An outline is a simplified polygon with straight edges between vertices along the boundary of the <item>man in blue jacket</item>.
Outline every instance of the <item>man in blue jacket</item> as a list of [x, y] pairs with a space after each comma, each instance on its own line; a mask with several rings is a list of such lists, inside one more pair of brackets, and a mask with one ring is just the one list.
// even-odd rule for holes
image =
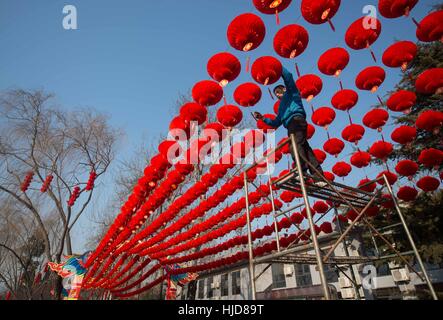
[[[283, 68], [282, 77], [286, 86], [280, 85], [274, 89], [275, 96], [280, 100], [280, 104], [277, 117], [273, 120], [263, 117], [263, 115], [258, 112], [254, 112], [255, 119], [262, 120], [268, 125], [277, 128], [283, 125], [288, 131], [288, 136], [294, 133], [296, 141], [297, 147], [299, 153], [303, 172], [306, 174], [308, 169], [312, 175], [317, 176], [315, 172], [308, 165], [303, 159], [307, 159], [323, 176], [323, 171], [315, 156], [312, 149], [309, 144], [307, 138], [307, 129], [306, 114], [299, 91], [295, 84], [293, 76], [286, 68]], [[294, 151], [292, 149], [292, 144], [290, 144], [292, 158], [295, 161]]]

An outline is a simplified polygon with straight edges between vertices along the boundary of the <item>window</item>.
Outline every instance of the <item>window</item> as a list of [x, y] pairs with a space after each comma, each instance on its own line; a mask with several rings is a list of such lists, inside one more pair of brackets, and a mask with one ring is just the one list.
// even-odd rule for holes
[[203, 299], [204, 297], [204, 280], [200, 280], [199, 282], [198, 280], [198, 297], [199, 299]]
[[231, 273], [232, 289], [232, 295], [237, 295], [241, 293], [240, 284], [241, 284], [240, 277], [240, 271], [238, 271]]
[[310, 266], [305, 264], [295, 264], [295, 272], [297, 287], [305, 287], [312, 286], [312, 279], [310, 270]]
[[273, 288], [282, 288], [286, 287], [286, 280], [284, 270], [284, 265], [282, 264], [272, 264], [272, 274], [273, 284]]
[[220, 283], [221, 289], [221, 296], [228, 296], [229, 294], [229, 287], [228, 274], [223, 274], [221, 277], [221, 285]]
[[213, 283], [213, 277], [211, 277], [206, 279], [207, 293], [207, 298], [212, 298], [214, 294]]

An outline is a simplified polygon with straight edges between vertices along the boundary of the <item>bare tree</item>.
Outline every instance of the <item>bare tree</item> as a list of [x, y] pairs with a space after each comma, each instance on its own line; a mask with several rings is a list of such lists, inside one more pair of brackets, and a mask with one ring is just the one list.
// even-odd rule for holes
[[[60, 261], [63, 253], [72, 254], [71, 234], [74, 227], [92, 201], [95, 189], [86, 188], [90, 172], [95, 172], [98, 180], [108, 169], [114, 157], [114, 150], [120, 132], [112, 129], [109, 125], [106, 117], [90, 109], [71, 112], [64, 111], [54, 105], [54, 96], [41, 91], [12, 90], [1, 94], [0, 99], [0, 180], [0, 198], [2, 202], [9, 201], [15, 209], [26, 213], [26, 219], [33, 222], [44, 244], [44, 254], [47, 261]], [[29, 188], [21, 188], [24, 178], [28, 172], [32, 172], [34, 177]], [[67, 201], [73, 194], [75, 187], [80, 188], [79, 198], [74, 205], [68, 205]], [[41, 186], [49, 175], [54, 177], [46, 192], [41, 192]], [[54, 230], [54, 215], [62, 227]]]

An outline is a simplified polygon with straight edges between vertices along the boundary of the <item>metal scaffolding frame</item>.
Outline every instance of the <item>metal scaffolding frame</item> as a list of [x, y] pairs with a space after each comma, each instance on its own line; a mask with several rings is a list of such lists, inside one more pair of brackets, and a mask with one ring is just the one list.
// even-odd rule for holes
[[[361, 297], [352, 265], [385, 260], [398, 257], [421, 279], [427, 284], [434, 300], [438, 300], [436, 293], [410, 231], [391, 186], [386, 176], [384, 175], [366, 183], [368, 185], [378, 182], [381, 186], [373, 193], [327, 180], [307, 159], [302, 158], [316, 176], [303, 175], [300, 154], [296, 143], [295, 136], [291, 135], [287, 140], [269, 153], [262, 159], [245, 170], [244, 179], [244, 189], [245, 193], [249, 259], [247, 263], [249, 274], [252, 301], [256, 299], [256, 287], [255, 282], [263, 272], [256, 277], [255, 272], [255, 265], [265, 263], [303, 263], [316, 265], [318, 270], [325, 300], [330, 300], [331, 292], [326, 279], [324, 268], [324, 264], [332, 264], [352, 282], [357, 299]], [[248, 183], [246, 172], [264, 161], [269, 165], [268, 161], [269, 157], [290, 143], [291, 144], [295, 160], [296, 168], [271, 183], [271, 178], [269, 174], [270, 199], [272, 206], [277, 246], [277, 252], [262, 257], [254, 258], [253, 251], [250, 209], [248, 195]], [[285, 211], [277, 213], [275, 207], [272, 185], [282, 189], [296, 192], [302, 194], [310, 231], [311, 243], [294, 246], [292, 243], [285, 250], [281, 250], [277, 225], [277, 217], [287, 213], [300, 205]], [[339, 229], [339, 233], [335, 232], [332, 236], [336, 238], [327, 252], [322, 252], [319, 242], [324, 238], [317, 236], [314, 220], [310, 205], [309, 197], [325, 200], [329, 200], [353, 210], [358, 215], [345, 230]], [[381, 198], [381, 192], [386, 189], [392, 198], [397, 213], [412, 248], [412, 252], [400, 253], [366, 217], [365, 214], [370, 207], [376, 204], [380, 204], [387, 199]], [[384, 241], [393, 253], [392, 255], [371, 257], [350, 257], [346, 238], [359, 222], [368, 227], [375, 245], [374, 235]], [[247, 265], [244, 261], [240, 263], [201, 274], [201, 278], [243, 268]], [[422, 274], [417, 271], [404, 256], [414, 255], [420, 267]], [[340, 244], [344, 246], [345, 256], [331, 256]], [[346, 274], [339, 265], [347, 265], [350, 269], [350, 276]], [[300, 253], [310, 249], [314, 249], [315, 255]], [[338, 219], [337, 207], [334, 207], [335, 214]]]

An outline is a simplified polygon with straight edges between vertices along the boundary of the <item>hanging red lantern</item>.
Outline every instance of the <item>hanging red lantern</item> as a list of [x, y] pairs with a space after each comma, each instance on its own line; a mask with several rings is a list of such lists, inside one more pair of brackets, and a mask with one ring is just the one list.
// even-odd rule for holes
[[318, 68], [323, 74], [338, 77], [348, 64], [350, 59], [349, 53], [343, 48], [338, 47], [336, 48], [332, 48], [323, 53], [320, 57], [318, 61]]
[[237, 87], [237, 88], [234, 93], [234, 99], [240, 106], [247, 107], [251, 107], [257, 104], [260, 100], [262, 96], [262, 94], [261, 90], [259, 86], [253, 83], [244, 83]]
[[242, 111], [237, 106], [231, 105], [226, 105], [221, 107], [220, 107], [218, 111], [217, 112], [217, 120], [223, 125], [228, 128], [230, 128], [234, 127], [241, 122], [241, 121], [243, 117]]
[[268, 85], [272, 84], [276, 82], [281, 78], [282, 72], [282, 66], [281, 62], [277, 59], [273, 57], [269, 56], [265, 56], [257, 59], [253, 64], [251, 70], [251, 74], [254, 80], [259, 83], [264, 85]]
[[443, 94], [443, 68], [432, 68], [426, 70], [417, 77], [415, 85], [417, 92], [423, 94], [429, 95], [438, 94]]
[[243, 139], [246, 144], [255, 149], [256, 148], [262, 145], [265, 141], [266, 137], [262, 131], [258, 130], [251, 130], [245, 134], [244, 139]]
[[443, 162], [443, 151], [434, 148], [430, 148], [422, 151], [419, 156], [418, 161], [426, 167], [429, 168], [438, 168]]
[[319, 149], [314, 149], [313, 152], [317, 160], [320, 165], [323, 164], [326, 159], [327, 156], [326, 153]]
[[316, 130], [314, 126], [310, 124], [308, 124], [307, 127], [307, 138], [308, 140], [312, 138], [314, 135]]
[[418, 192], [415, 188], [408, 186], [403, 186], [398, 190], [397, 195], [398, 198], [406, 202], [410, 202], [415, 200], [417, 198]]
[[381, 131], [383, 126], [386, 124], [389, 119], [389, 113], [385, 110], [380, 108], [376, 108], [368, 112], [363, 118], [363, 124], [367, 127], [376, 130]]
[[391, 139], [395, 142], [404, 145], [411, 143], [415, 140], [417, 134], [417, 130], [413, 127], [407, 126], [400, 126], [393, 131], [391, 135]]
[[[262, 120], [258, 120], [257, 123], [257, 128], [261, 130], [265, 133], [269, 133], [267, 132], [277, 129], [273, 127], [269, 125], [268, 125]], [[276, 119], [276, 115], [272, 114], [266, 114], [262, 117], [272, 120], [274, 120]]]
[[[347, 31], [345, 35], [345, 41], [347, 45], [351, 48], [355, 50], [361, 50], [370, 47], [378, 38], [381, 32], [381, 24], [379, 20], [374, 17], [361, 17], [351, 24]], [[371, 52], [374, 60], [376, 60], [375, 55]]]
[[415, 105], [417, 98], [416, 94], [414, 92], [405, 90], [399, 90], [391, 95], [389, 99], [387, 100], [386, 104], [388, 108], [392, 111], [397, 112], [403, 112], [407, 114], [411, 111], [412, 107]]
[[333, 97], [331, 101], [332, 104], [334, 108], [339, 109], [337, 110], [347, 111], [354, 107], [357, 103], [359, 98], [357, 93], [355, 91], [347, 89], [345, 89], [337, 92]]
[[340, 6], [341, 0], [302, 0], [301, 7], [301, 11], [302, 15], [306, 21], [312, 24], [322, 24], [328, 21], [331, 27], [335, 32], [335, 28], [332, 23], [331, 20], [337, 12]]
[[319, 108], [313, 113], [312, 118], [312, 122], [318, 126], [325, 127], [323, 128], [327, 129], [329, 125], [333, 122], [336, 116], [336, 115], [335, 111], [331, 108], [327, 107], [323, 107]]
[[280, 195], [280, 199], [284, 202], [287, 203], [291, 203], [295, 198], [295, 193], [290, 191], [285, 191]]
[[181, 117], [179, 116], [174, 118], [171, 122], [169, 128], [169, 134], [177, 140], [185, 140], [189, 139], [190, 131], [189, 123], [188, 123]]
[[419, 40], [424, 42], [443, 41], [443, 29], [442, 25], [443, 17], [443, 10], [439, 10], [431, 13], [424, 18], [419, 24], [417, 28], [416, 35]]
[[332, 170], [335, 175], [341, 177], [345, 177], [349, 175], [349, 174], [352, 170], [352, 168], [348, 163], [344, 162], [338, 162], [333, 166]]
[[440, 130], [440, 129], [443, 124], [443, 112], [432, 110], [426, 110], [421, 113], [418, 117], [416, 121], [416, 127], [419, 129], [423, 130], [437, 134]]
[[393, 146], [391, 143], [383, 141], [376, 141], [371, 147], [369, 151], [371, 155], [378, 159], [385, 161], [393, 151]]
[[407, 160], [403, 160], [399, 161], [395, 168], [396, 171], [399, 175], [411, 178], [416, 174], [419, 168], [418, 164], [415, 162], [411, 160], [405, 159]]
[[204, 107], [196, 103], [185, 103], [180, 109], [180, 114], [181, 118], [188, 122], [193, 122], [193, 121], [198, 123], [198, 125], [201, 125], [206, 121], [207, 117], [207, 109]]
[[327, 203], [323, 201], [316, 201], [313, 206], [313, 208], [317, 213], [322, 214], [326, 213], [329, 209], [329, 207]]
[[358, 188], [361, 190], [372, 193], [373, 192], [375, 191], [376, 187], [377, 187], [375, 182], [371, 182], [371, 180], [367, 178], [366, 178], [362, 180], [361, 180], [358, 185]]
[[296, 81], [296, 85], [298, 89], [300, 92], [302, 98], [307, 100], [308, 102], [310, 101], [322, 91], [323, 85], [321, 78], [314, 74], [308, 74], [298, 78]]
[[34, 176], [34, 172], [33, 171], [29, 171], [26, 176], [24, 180], [21, 184], [20, 189], [22, 192], [26, 192], [28, 190]]
[[335, 179], [335, 175], [333, 173], [325, 171], [324, 174], [324, 176], [328, 181], [333, 182]]
[[246, 13], [238, 16], [229, 24], [227, 31], [227, 35], [228, 41], [232, 47], [238, 50], [246, 52], [253, 50], [260, 46], [264, 39], [266, 32], [265, 24], [262, 19], [258, 16], [254, 14], [250, 13]]
[[199, 82], [195, 84], [192, 90], [192, 96], [195, 102], [205, 107], [212, 106], [220, 102], [223, 96], [223, 90], [221, 86], [216, 82], [208, 80], [204, 80]]
[[410, 11], [414, 8], [418, 1], [419, 0], [379, 0], [378, 6], [380, 13], [383, 17], [391, 19], [396, 18], [403, 16], [409, 16]]
[[371, 161], [371, 156], [368, 152], [360, 151], [356, 151], [352, 156], [350, 160], [351, 164], [358, 168], [360, 168], [367, 167]]
[[418, 181], [417, 184], [418, 187], [425, 192], [432, 192], [438, 189], [440, 185], [440, 181], [437, 179], [433, 177], [429, 176], [425, 176]]
[[279, 108], [280, 104], [280, 100], [278, 100], [274, 105], [273, 109], [275, 114], [277, 115], [278, 113]]
[[325, 222], [320, 225], [320, 229], [323, 233], [327, 234], [331, 234], [333, 231], [332, 225], [331, 223], [326, 221], [327, 222]]
[[409, 63], [416, 57], [417, 53], [417, 45], [410, 41], [398, 41], [386, 49], [382, 57], [382, 61], [387, 67], [396, 68], [400, 67], [404, 71], [406, 70]]
[[309, 35], [305, 28], [299, 25], [295, 24], [291, 24], [280, 29], [276, 34], [274, 38], [273, 44], [275, 52], [280, 56], [286, 58], [292, 59], [300, 55], [304, 52], [308, 45], [309, 41]]
[[355, 85], [361, 90], [365, 90], [370, 91], [373, 93], [377, 91], [380, 86], [385, 80], [386, 74], [383, 68], [376, 66], [372, 66], [366, 68], [360, 72], [356, 78]]
[[253, 0], [253, 3], [257, 10], [265, 14], [275, 14], [276, 18], [277, 24], [280, 24], [279, 13], [283, 11], [290, 5], [292, 0]]
[[202, 138], [206, 138], [211, 139], [215, 142], [219, 142], [220, 141], [224, 138], [223, 135], [224, 126], [220, 123], [216, 122], [212, 123], [207, 124], [203, 130], [202, 134]]
[[325, 142], [323, 149], [328, 153], [336, 157], [342, 152], [345, 146], [344, 142], [337, 138], [331, 138]]
[[230, 82], [231, 82], [237, 78], [241, 71], [241, 65], [239, 60], [233, 55], [224, 51], [223, 53], [219, 53], [210, 58], [207, 65], [207, 70], [210, 77], [219, 82], [222, 87], [226, 86]]
[[345, 127], [343, 131], [342, 132], [342, 138], [346, 141], [357, 144], [363, 137], [365, 133], [365, 130], [363, 126], [356, 124], [352, 124], [346, 127]]
[[397, 182], [398, 178], [396, 174], [389, 171], [382, 171], [377, 177], [378, 181], [376, 182], [381, 185], [385, 185], [385, 181], [383, 177], [383, 175], [385, 175], [390, 185], [394, 185]]

